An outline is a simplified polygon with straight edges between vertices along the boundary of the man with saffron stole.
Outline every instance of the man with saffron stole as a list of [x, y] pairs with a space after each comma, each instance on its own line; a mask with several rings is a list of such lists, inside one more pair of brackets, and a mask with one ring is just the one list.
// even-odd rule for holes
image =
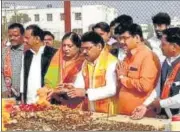
[[49, 67], [45, 77], [45, 88], [48, 88], [47, 92], [51, 92], [48, 95], [47, 99], [50, 100], [51, 100], [54, 98], [59, 101], [63, 104], [65, 104], [69, 107], [71, 108], [75, 108], [76, 107], [75, 103], [76, 105], [75, 101], [61, 99], [59, 92], [60, 91], [65, 90], [67, 89], [62, 88], [63, 85], [67, 83], [74, 83], [77, 74], [81, 69], [82, 65], [84, 61], [84, 57], [81, 55], [80, 50], [81, 42], [80, 37], [75, 33], [71, 32], [66, 34], [65, 35], [62, 40], [62, 45], [52, 59]]
[[99, 35], [95, 32], [86, 32], [82, 37], [82, 44], [81, 48], [82, 52], [85, 56], [86, 59], [83, 65], [82, 69], [80, 73], [78, 73], [77, 78], [73, 86], [70, 84], [66, 86], [70, 89], [67, 91], [67, 95], [71, 98], [77, 98], [75, 97], [84, 98], [82, 105], [81, 109], [85, 111], [100, 112], [112, 114], [115, 114], [116, 110], [116, 100], [115, 96], [116, 92], [116, 76], [115, 69], [117, 61], [117, 59], [112, 55], [109, 52], [105, 47], [104, 49], [104, 42], [100, 35]]
[[[160, 97], [154, 97], [154, 98], [153, 102], [145, 109], [155, 109], [158, 114], [159, 111], [161, 115], [165, 115], [169, 118], [172, 118], [172, 116], [180, 113], [180, 28], [176, 27], [174, 28], [170, 28], [163, 31], [163, 33], [161, 41], [162, 45], [161, 50], [162, 48], [163, 55], [167, 57], [162, 66], [161, 81], [161, 86]], [[139, 111], [142, 112], [142, 111], [143, 110]]]
[[2, 49], [2, 69], [1, 67], [2, 73], [1, 75], [2, 79], [2, 97], [6, 98], [11, 97], [16, 98], [17, 101], [20, 101], [20, 76], [22, 64], [22, 59], [24, 51], [23, 39], [24, 37], [24, 26], [18, 23], [14, 23], [8, 26], [8, 37], [10, 41], [9, 44], [11, 45], [5, 45], [7, 46]]

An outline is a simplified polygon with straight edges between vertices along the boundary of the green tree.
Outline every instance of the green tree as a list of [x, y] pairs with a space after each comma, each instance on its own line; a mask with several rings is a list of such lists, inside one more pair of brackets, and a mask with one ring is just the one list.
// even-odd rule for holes
[[6, 17], [4, 15], [2, 18], [2, 28], [1, 26], [2, 30], [2, 40], [4, 40], [7, 36], [7, 28]]
[[20, 23], [23, 24], [27, 22], [31, 21], [31, 19], [28, 15], [23, 13], [19, 13], [19, 14], [14, 15], [10, 18], [9, 22], [7, 22], [6, 18], [7, 20], [6, 16], [1, 17], [3, 18], [2, 27], [2, 39], [8, 38], [7, 37], [7, 32], [8, 28], [7, 30], [8, 26], [9, 25], [16, 22], [16, 23]]
[[13, 15], [10, 19], [9, 24], [11, 24], [15, 22], [23, 24], [32, 20], [31, 19], [27, 14], [19, 13], [21, 14]]

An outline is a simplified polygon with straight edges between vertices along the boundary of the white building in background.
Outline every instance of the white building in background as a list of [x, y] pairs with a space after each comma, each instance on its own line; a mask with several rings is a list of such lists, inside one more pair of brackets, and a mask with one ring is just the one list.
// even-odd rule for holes
[[[103, 5], [84, 5], [80, 7], [71, 7], [71, 25], [72, 31], [75, 31], [81, 34], [89, 30], [89, 26], [98, 22], [99, 22], [103, 21], [108, 23], [109, 24], [114, 18], [118, 16], [118, 12], [117, 9]], [[47, 30], [52, 32], [55, 36], [55, 40], [60, 40], [64, 34], [64, 8], [53, 8], [48, 8], [41, 9], [35, 8], [22, 8], [16, 9], [16, 14], [21, 14], [19, 13], [27, 14], [31, 19], [32, 20], [24, 24], [25, 27], [31, 24], [38, 24], [43, 30]], [[7, 22], [10, 20], [11, 16], [15, 14], [13, 9], [9, 9], [4, 10], [3, 8], [2, 12], [2, 16], [6, 16], [7, 20]]]
[[174, 17], [171, 21], [171, 27], [180, 27], [180, 18], [176, 17]]
[[147, 38], [149, 33], [148, 28], [148, 24], [140, 24], [141, 28], [142, 28], [143, 36], [146, 40]]

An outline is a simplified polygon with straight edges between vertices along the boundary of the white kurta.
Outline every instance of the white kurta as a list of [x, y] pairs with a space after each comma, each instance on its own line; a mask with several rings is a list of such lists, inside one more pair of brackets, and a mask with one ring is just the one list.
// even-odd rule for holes
[[[38, 89], [41, 88], [41, 57], [44, 51], [45, 46], [41, 46], [38, 52], [39, 53], [37, 53], [32, 50], [31, 51], [33, 52], [33, 56], [29, 72], [27, 87], [27, 104], [36, 103], [37, 99], [38, 99], [37, 92]], [[25, 92], [23, 90], [23, 73], [24, 73], [22, 69], [22, 71], [21, 78], [22, 76], [21, 83], [21, 93]]]
[[151, 38], [147, 41], [149, 42], [151, 47], [152, 47], [152, 52], [153, 50], [154, 54], [155, 52], [158, 57], [160, 61], [161, 64], [161, 66], [164, 61], [166, 57], [163, 55], [161, 48], [161, 40], [160, 40], [155, 36]]
[[[111, 63], [108, 67], [106, 73], [105, 80], [106, 78], [106, 85], [102, 87], [98, 88], [96, 88], [92, 85], [90, 85], [90, 89], [89, 87], [87, 91], [86, 91], [88, 95], [88, 99], [90, 104], [90, 111], [95, 111], [93, 103], [98, 100], [103, 99], [114, 96], [116, 93], [116, 71], [115, 73], [116, 63], [118, 62], [113, 62], [115, 63]], [[75, 89], [76, 88], [85, 88], [85, 84], [82, 72], [81, 70], [78, 74], [74, 84]], [[93, 84], [93, 82], [91, 83], [89, 84]], [[91, 80], [89, 81], [91, 82]], [[96, 69], [96, 66], [95, 67]]]

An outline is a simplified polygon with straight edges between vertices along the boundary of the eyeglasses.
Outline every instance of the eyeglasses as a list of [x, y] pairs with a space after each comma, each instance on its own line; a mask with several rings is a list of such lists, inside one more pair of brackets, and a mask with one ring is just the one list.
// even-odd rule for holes
[[88, 47], [81, 47], [80, 50], [82, 53], [84, 50], [89, 51], [94, 47], [92, 46]]
[[120, 41], [122, 41], [122, 40], [126, 41], [130, 38], [132, 37], [130, 36], [121, 36], [116, 38]]

